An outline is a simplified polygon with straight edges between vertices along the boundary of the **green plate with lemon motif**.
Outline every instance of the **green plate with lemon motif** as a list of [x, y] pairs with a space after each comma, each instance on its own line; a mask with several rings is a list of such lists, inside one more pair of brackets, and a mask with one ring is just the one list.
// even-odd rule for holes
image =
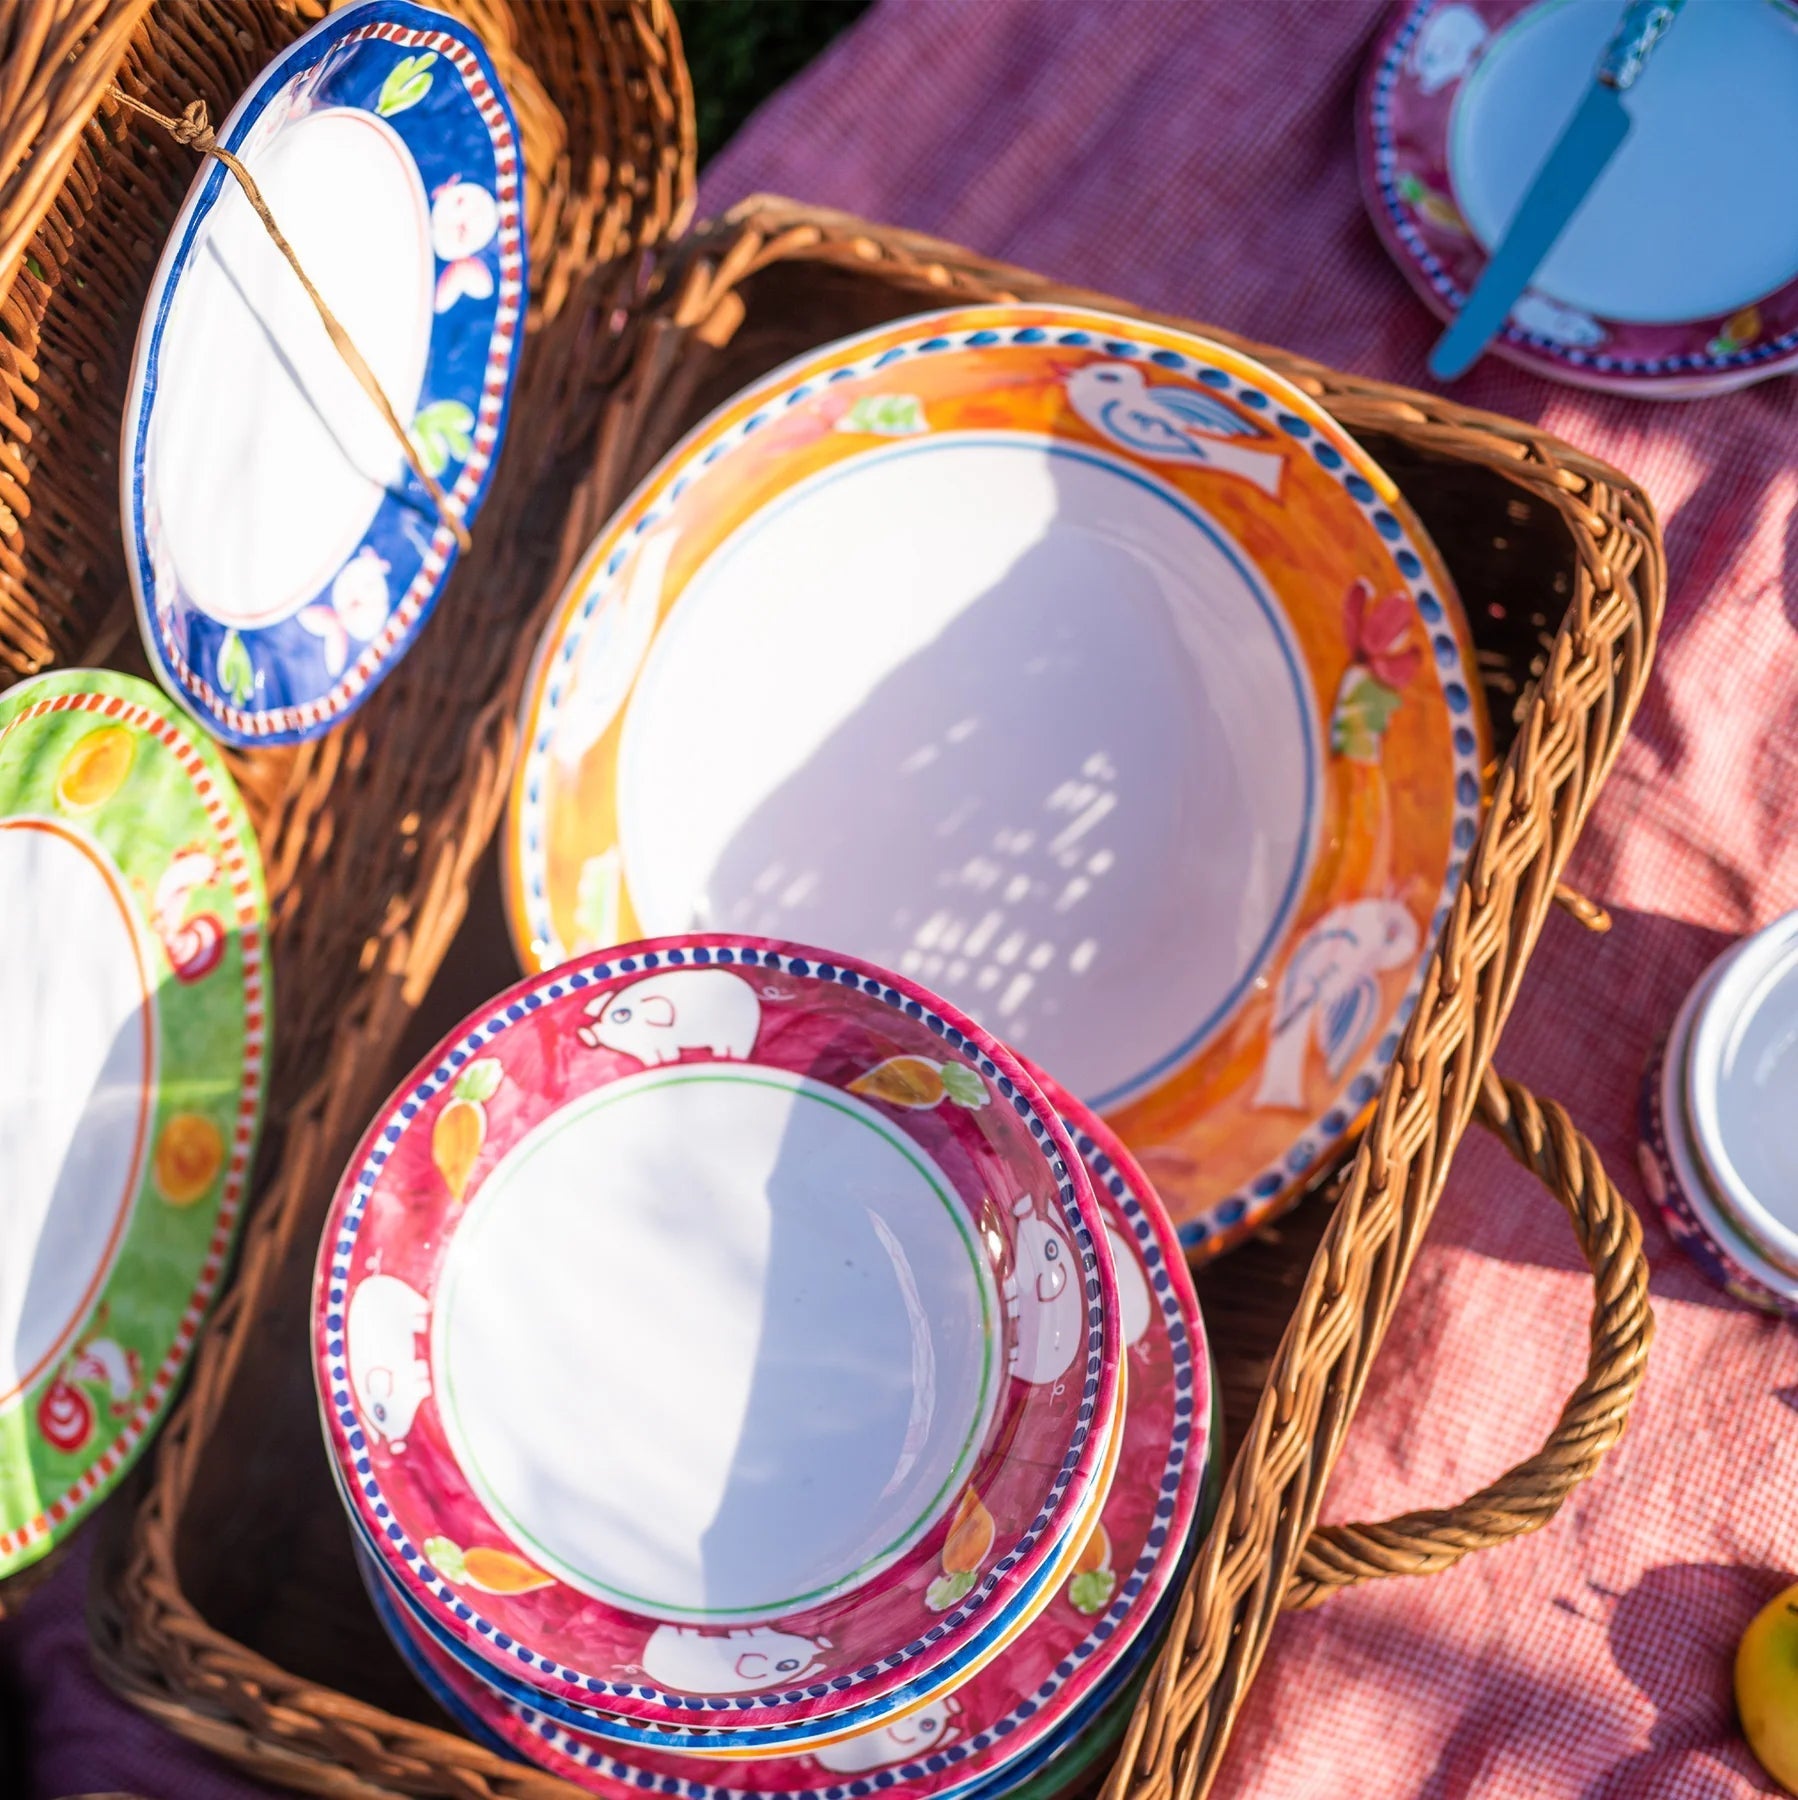
[[0, 1579], [35, 1561], [70, 1532], [130, 1466], [163, 1414], [220, 1280], [232, 1244], [261, 1121], [270, 1019], [266, 897], [259, 853], [241, 798], [212, 745], [147, 682], [107, 671], [73, 670], [38, 677], [0, 696], [0, 1110]]

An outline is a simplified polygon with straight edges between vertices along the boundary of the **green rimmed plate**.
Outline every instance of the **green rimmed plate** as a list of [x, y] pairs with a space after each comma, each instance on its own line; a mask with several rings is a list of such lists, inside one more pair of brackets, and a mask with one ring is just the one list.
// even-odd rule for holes
[[259, 853], [243, 804], [214, 747], [147, 682], [106, 671], [78, 670], [37, 677], [0, 697], [0, 1096], [0, 1578], [36, 1561], [85, 1516], [128, 1468], [164, 1412], [216, 1290], [232, 1243], [261, 1121], [270, 1020], [266, 895]]

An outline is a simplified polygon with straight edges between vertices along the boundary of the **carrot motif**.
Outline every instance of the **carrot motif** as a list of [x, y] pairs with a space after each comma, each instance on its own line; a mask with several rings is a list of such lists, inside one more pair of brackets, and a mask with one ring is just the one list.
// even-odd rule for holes
[[554, 1578], [509, 1550], [479, 1544], [464, 1549], [445, 1537], [437, 1536], [423, 1542], [424, 1557], [446, 1581], [501, 1595], [521, 1594], [553, 1585]]
[[504, 1072], [498, 1059], [484, 1057], [466, 1065], [454, 1082], [451, 1099], [438, 1116], [432, 1134], [433, 1159], [454, 1200], [461, 1202], [486, 1135], [487, 1121], [484, 1106], [497, 1090]]
[[942, 1576], [932, 1582], [926, 1594], [926, 1604], [934, 1611], [944, 1611], [964, 1597], [974, 1586], [980, 1566], [991, 1552], [995, 1538], [994, 1519], [971, 1486], [964, 1492], [953, 1519], [941, 1555]]
[[971, 1110], [985, 1105], [989, 1097], [980, 1076], [958, 1063], [938, 1064], [916, 1055], [902, 1054], [884, 1060], [848, 1084], [852, 1093], [896, 1107], [910, 1109], [930, 1109], [946, 1098]]
[[1098, 1614], [1109, 1601], [1116, 1585], [1116, 1577], [1110, 1566], [1112, 1548], [1102, 1520], [1096, 1520], [1076, 1559], [1075, 1569], [1067, 1588], [1069, 1601], [1077, 1611], [1088, 1616]]

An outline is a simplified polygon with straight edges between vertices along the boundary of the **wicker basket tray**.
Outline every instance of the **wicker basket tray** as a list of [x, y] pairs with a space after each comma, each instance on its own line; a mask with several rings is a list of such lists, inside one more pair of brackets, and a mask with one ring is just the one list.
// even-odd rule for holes
[[[276, 1204], [284, 1179], [312, 1166], [323, 1137], [376, 1102], [389, 1048], [457, 926], [468, 872], [491, 833], [503, 796], [503, 769], [462, 748], [494, 739], [477, 721], [500, 689], [517, 630], [515, 594], [537, 590], [557, 556], [556, 525], [570, 485], [590, 462], [596, 391], [624, 347], [612, 325], [637, 282], [636, 250], [683, 223], [692, 195], [694, 114], [667, 0], [450, 0], [484, 37], [514, 100], [525, 152], [530, 295], [524, 352], [503, 464], [477, 528], [474, 553], [457, 566], [442, 604], [445, 621], [342, 731], [298, 749], [225, 753], [249, 805], [267, 870], [281, 1018], [255, 1195]], [[0, 690], [42, 667], [107, 661], [142, 672], [118, 517], [117, 447], [134, 334], [160, 248], [197, 168], [194, 155], [128, 115], [107, 93], [112, 82], [170, 114], [199, 97], [218, 121], [275, 52], [328, 10], [317, 0], [42, 0], [0, 42], [0, 265]], [[43, 1562], [0, 1585], [1, 1614], [48, 1572]], [[377, 754], [382, 743], [408, 746], [405, 757]]]
[[[1651, 1324], [1636, 1220], [1564, 1114], [1491, 1077], [1490, 1057], [1563, 863], [1643, 686], [1665, 586], [1660, 540], [1647, 499], [1621, 475], [1528, 428], [1248, 346], [1331, 408], [1398, 480], [1451, 565], [1473, 622], [1503, 760], [1477, 850], [1368, 1132], [1335, 1184], [1201, 1278], [1219, 1355], [1233, 1461], [1223, 1502], [1110, 1782], [1117, 1799], [1203, 1792], [1278, 1611], [1360, 1579], [1431, 1570], [1545, 1522], [1616, 1437], [1640, 1377]], [[576, 1789], [479, 1749], [444, 1723], [399, 1665], [362, 1600], [313, 1417], [305, 1322], [312, 1244], [370, 1092], [512, 974], [492, 852], [496, 781], [514, 747], [514, 706], [537, 630], [567, 566], [629, 488], [706, 408], [793, 353], [850, 330], [954, 300], [1014, 296], [1096, 300], [916, 236], [763, 199], [667, 252], [612, 352], [581, 365], [601, 406], [589, 470], [543, 527], [559, 546], [548, 580], [508, 586], [484, 645], [509, 638], [509, 663], [486, 685], [434, 690], [455, 723], [434, 722], [427, 743], [464, 742], [421, 829], [457, 849], [389, 949], [397, 976], [331, 1050], [346, 1082], [316, 1087], [269, 1173], [235, 1284], [203, 1344], [192, 1383], [141, 1482], [136, 1515], [119, 1514], [97, 1560], [91, 1610], [102, 1671], [149, 1712], [264, 1778], [329, 1795], [570, 1796]], [[1379, 1525], [1313, 1530], [1321, 1492], [1463, 1128], [1476, 1111], [1566, 1206], [1597, 1284], [1589, 1366], [1543, 1451], [1462, 1505]], [[395, 1022], [423, 999], [397, 1050]]]
[[[515, 706], [536, 628], [572, 559], [632, 483], [705, 408], [793, 352], [859, 327], [955, 299], [1078, 295], [941, 244], [768, 200], [668, 253], [647, 284], [632, 253], [679, 229], [692, 188], [692, 106], [665, 0], [461, 0], [500, 62], [524, 126], [533, 253], [530, 334], [502, 475], [435, 630], [346, 728], [311, 747], [234, 756], [269, 867], [284, 1021], [252, 1221], [236, 1278], [203, 1342], [189, 1389], [95, 1562], [94, 1627], [102, 1669], [147, 1710], [266, 1778], [326, 1794], [566, 1795], [574, 1789], [479, 1750], [439, 1719], [393, 1657], [360, 1596], [314, 1422], [303, 1325], [313, 1243], [337, 1170], [371, 1104], [416, 1049], [511, 975], [489, 847], [513, 745]], [[1545, 1521], [1618, 1433], [1647, 1348], [1646, 1276], [1633, 1219], [1566, 1118], [1489, 1079], [1490, 1054], [1563, 863], [1644, 683], [1665, 582], [1658, 533], [1645, 497], [1621, 476], [1526, 428], [1258, 350], [1337, 413], [1397, 478], [1449, 560], [1469, 609], [1506, 759], [1470, 870], [1366, 1138], [1339, 1185], [1242, 1250], [1207, 1284], [1235, 1453], [1226, 1496], [1112, 1780], [1119, 1796], [1203, 1789], [1279, 1608], [1376, 1574], [1425, 1571]], [[0, 427], [0, 682], [56, 661], [134, 660], [111, 465], [135, 319], [162, 238], [193, 172], [185, 154], [123, 123], [105, 94], [112, 77], [168, 112], [200, 95], [215, 113], [321, 8], [311, 0], [46, 0], [0, 54], [11, 110], [0, 132], [0, 268], [16, 269], [0, 318], [8, 397]], [[1590, 1368], [1544, 1451], [1461, 1508], [1312, 1534], [1319, 1496], [1461, 1131], [1476, 1107], [1567, 1206], [1598, 1283]]]

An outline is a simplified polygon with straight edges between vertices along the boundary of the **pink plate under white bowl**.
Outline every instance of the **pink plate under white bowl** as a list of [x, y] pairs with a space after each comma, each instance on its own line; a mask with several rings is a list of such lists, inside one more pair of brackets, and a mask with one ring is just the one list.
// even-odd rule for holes
[[906, 1688], [1003, 1620], [1090, 1498], [1112, 1431], [1123, 1361], [1116, 1282], [1090, 1180], [1037, 1086], [1005, 1049], [929, 995], [884, 971], [761, 940], [709, 935], [593, 955], [517, 985], [443, 1043], [378, 1116], [343, 1181], [321, 1246], [313, 1319], [316, 1365], [331, 1447], [365, 1528], [403, 1591], [436, 1627], [552, 1697], [649, 1722], [774, 1727], [859, 1707]]
[[612, 1800], [677, 1781], [683, 1800], [831, 1800], [893, 1784], [921, 1800], [948, 1800], [989, 1783], [1055, 1739], [1128, 1657], [1180, 1569], [1216, 1455], [1208, 1347], [1175, 1229], [1128, 1152], [1100, 1121], [1038, 1071], [1031, 1070], [1063, 1119], [1094, 1183], [1116, 1265], [1129, 1374], [1120, 1465], [1096, 1528], [1090, 1531], [1048, 1608], [1003, 1654], [955, 1690], [870, 1729], [777, 1759], [740, 1760], [633, 1747], [543, 1719], [455, 1663], [398, 1607], [386, 1612], [407, 1661], [420, 1665], [487, 1729], [520, 1754]]

